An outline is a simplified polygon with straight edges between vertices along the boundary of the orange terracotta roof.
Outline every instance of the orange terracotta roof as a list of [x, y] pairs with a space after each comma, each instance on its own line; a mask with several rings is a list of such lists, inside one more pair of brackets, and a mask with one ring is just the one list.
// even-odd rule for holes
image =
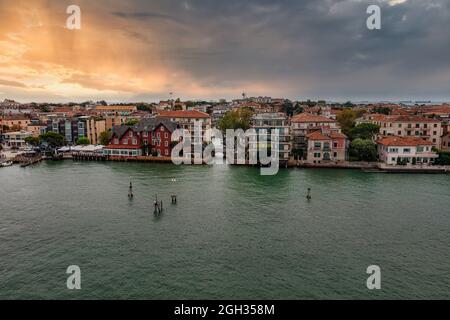
[[320, 131], [315, 131], [305, 136], [307, 137], [307, 138], [311, 140], [331, 140], [331, 138], [322, 134]]
[[428, 115], [437, 114], [450, 114], [450, 106], [444, 105], [440, 106], [432, 106], [423, 109], [423, 113]]
[[399, 115], [397, 116], [392, 116], [388, 117], [388, 120], [394, 122], [425, 122], [440, 123], [441, 121], [439, 120], [428, 118], [420, 116], [413, 116], [403, 115]]
[[382, 114], [371, 114], [367, 116], [367, 119], [370, 119], [376, 121], [386, 121], [388, 117], [386, 115]]
[[180, 110], [178, 111], [160, 111], [158, 112], [158, 116], [164, 118], [210, 118], [210, 116], [206, 113], [195, 110]]
[[384, 137], [378, 140], [377, 143], [382, 145], [389, 146], [412, 146], [433, 145], [433, 143], [420, 138], [412, 137], [403, 137], [392, 136], [388, 137]]
[[59, 107], [55, 108], [53, 112], [60, 113], [68, 113], [73, 112], [73, 108], [71, 107]]
[[316, 115], [308, 113], [302, 113], [292, 117], [292, 122], [300, 123], [307, 122], [336, 122], [335, 120], [327, 118], [327, 117]]
[[330, 133], [330, 137], [333, 139], [345, 139], [348, 137], [344, 134], [339, 132], [333, 131]]
[[372, 114], [362, 119], [370, 120], [369, 119], [374, 121], [395, 122], [425, 122], [438, 123], [441, 121], [435, 119], [423, 117], [424, 116], [408, 115], [404, 114], [396, 115], [389, 115], [389, 116], [381, 114]]

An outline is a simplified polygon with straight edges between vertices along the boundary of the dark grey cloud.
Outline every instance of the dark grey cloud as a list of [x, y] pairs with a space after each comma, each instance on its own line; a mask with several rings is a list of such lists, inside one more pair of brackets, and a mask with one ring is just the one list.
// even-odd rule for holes
[[[341, 99], [397, 99], [413, 98], [450, 99], [450, 0], [409, 0], [401, 4], [390, 6], [389, 1], [327, 0], [246, 1], [236, 0], [219, 1], [201, 0], [180, 1], [166, 0], [149, 2], [141, 1], [136, 3], [142, 9], [142, 13], [120, 14], [124, 18], [137, 19], [145, 26], [154, 26], [153, 18], [160, 18], [175, 22], [157, 30], [167, 37], [168, 41], [161, 44], [167, 52], [164, 56], [171, 64], [190, 73], [205, 86], [226, 86], [238, 83], [244, 87], [256, 81], [279, 88], [285, 88], [284, 92], [266, 92], [275, 95], [283, 93], [291, 97], [319, 97]], [[374, 31], [366, 29], [366, 10], [369, 4], [378, 4], [382, 9], [382, 29]], [[182, 22], [186, 27], [181, 33], [177, 24]]]
[[174, 22], [179, 22], [176, 18], [169, 15], [155, 12], [141, 11], [143, 12], [124, 12], [116, 11], [111, 13], [113, 15], [121, 18], [130, 19], [142, 20], [157, 19], [168, 20]]
[[[388, 0], [161, 0], [129, 0], [125, 5], [105, 7], [99, 14], [105, 20], [110, 14], [112, 23], [119, 21], [124, 34], [147, 45], [148, 52], [142, 51], [142, 69], [156, 61], [189, 75], [205, 88], [241, 88], [251, 95], [265, 94], [275, 96], [283, 95], [292, 98], [319, 98], [344, 100], [389, 99], [450, 99], [450, 0], [408, 0], [398, 5], [391, 5]], [[378, 4], [382, 10], [382, 29], [373, 31], [366, 29], [367, 7], [372, 4]], [[254, 83], [263, 84], [264, 92], [252, 88]], [[143, 99], [151, 94], [138, 95]], [[211, 96], [206, 98], [221, 98], [221, 96]], [[178, 79], [174, 76], [174, 85]], [[187, 95], [179, 91], [180, 96]]]

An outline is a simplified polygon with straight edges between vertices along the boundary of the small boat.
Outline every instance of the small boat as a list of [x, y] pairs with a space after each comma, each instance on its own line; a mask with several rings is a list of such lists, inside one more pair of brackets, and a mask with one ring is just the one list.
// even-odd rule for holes
[[1, 163], [0, 162], [0, 167], [8, 167], [13, 165], [13, 162], [11, 161], [6, 161]]

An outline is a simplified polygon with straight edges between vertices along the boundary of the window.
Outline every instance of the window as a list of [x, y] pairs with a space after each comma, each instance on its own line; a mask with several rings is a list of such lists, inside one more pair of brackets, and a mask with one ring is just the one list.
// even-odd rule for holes
[[133, 132], [131, 130], [129, 133], [129, 137], [132, 137], [133, 136]]
[[410, 148], [404, 148], [403, 151], [403, 153], [410, 153], [411, 152]]
[[321, 142], [314, 142], [314, 148], [320, 148], [321, 146]]
[[437, 135], [437, 131], [433, 131], [433, 135]]
[[135, 139], [132, 139], [132, 144], [135, 145], [137, 144], [137, 139], [133, 138]]
[[164, 135], [165, 138], [168, 138], [168, 134], [167, 131]]
[[417, 148], [417, 152], [423, 152], [424, 150], [425, 149], [421, 146], [418, 146]]
[[337, 152], [334, 152], [333, 155], [334, 158], [337, 158]]
[[169, 152], [166, 148], [165, 153], [166, 156], [169, 155]]
[[337, 148], [338, 147], [338, 143], [336, 142], [333, 143], [333, 148]]
[[398, 131], [398, 135], [401, 135], [401, 131]]
[[119, 141], [116, 137], [114, 140], [114, 144], [119, 144]]
[[393, 161], [391, 162], [395, 162], [396, 160], [396, 158], [394, 157], [390, 159]]
[[164, 145], [165, 143], [165, 147], [168, 147], [168, 141], [165, 141]]
[[124, 145], [128, 144], [128, 139], [123, 139], [123, 144], [126, 144]]
[[420, 127], [420, 124], [418, 123], [416, 123], [415, 127], [418, 128]]
[[143, 133], [143, 137], [148, 137], [148, 132], [144, 131]]

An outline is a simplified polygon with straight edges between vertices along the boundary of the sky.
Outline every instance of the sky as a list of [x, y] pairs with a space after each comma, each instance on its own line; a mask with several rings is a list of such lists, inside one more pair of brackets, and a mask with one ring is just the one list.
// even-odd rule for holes
[[[23, 102], [59, 102], [97, 100], [112, 102], [141, 101], [157, 101], [169, 98], [172, 91], [174, 98], [210, 100], [240, 98], [243, 91], [249, 96], [271, 96], [275, 98], [306, 99], [323, 99], [336, 101], [387, 100], [427, 100], [450, 101], [450, 0], [191, 0], [97, 0], [0, 0], [0, 100], [8, 98]], [[66, 8], [74, 3], [81, 8], [81, 30], [66, 29]], [[369, 30], [366, 25], [368, 5], [377, 4], [381, 9], [381, 30]]]

